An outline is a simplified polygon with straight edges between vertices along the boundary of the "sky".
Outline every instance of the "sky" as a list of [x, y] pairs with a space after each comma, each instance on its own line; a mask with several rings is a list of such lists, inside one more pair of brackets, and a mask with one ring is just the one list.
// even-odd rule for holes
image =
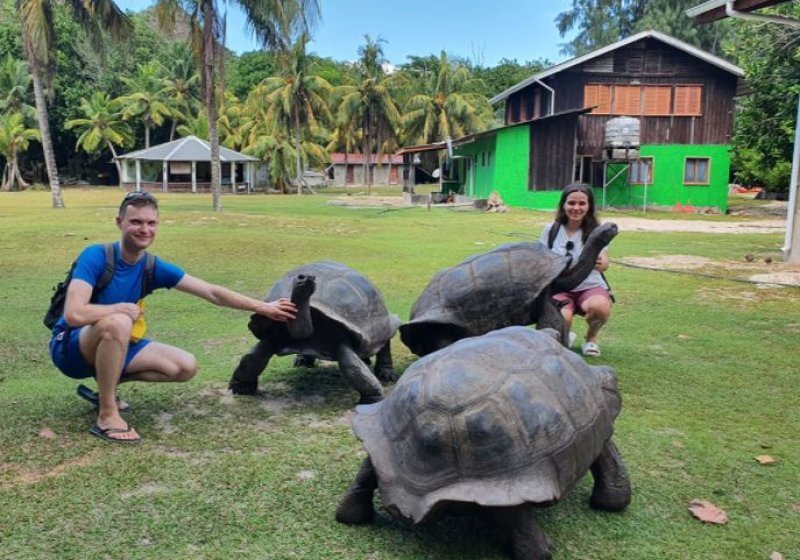
[[[560, 54], [560, 45], [570, 39], [575, 33], [560, 38], [554, 22], [556, 15], [570, 8], [573, 0], [496, 0], [496, 4], [485, 0], [320, 0], [321, 19], [313, 30], [308, 50], [320, 56], [346, 61], [358, 59], [358, 46], [365, 44], [364, 34], [386, 40], [382, 45], [385, 57], [395, 66], [407, 62], [407, 55], [438, 55], [443, 49], [450, 55], [458, 55], [484, 66], [494, 66], [502, 58], [515, 59], [520, 63], [541, 58], [557, 63], [569, 58]], [[243, 15], [240, 11], [222, 0], [219, 5], [228, 9], [227, 47], [239, 54], [259, 49], [258, 44], [246, 34]], [[125, 10], [140, 11], [154, 4], [154, 0], [117, 0], [117, 4]]]

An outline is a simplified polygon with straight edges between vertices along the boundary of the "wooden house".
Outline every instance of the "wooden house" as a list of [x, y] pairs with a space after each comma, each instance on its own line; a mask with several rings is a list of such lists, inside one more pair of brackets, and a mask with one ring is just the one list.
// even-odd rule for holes
[[[646, 31], [550, 68], [528, 78], [490, 99], [491, 103], [505, 103], [505, 126], [451, 141], [448, 189], [477, 198], [487, 198], [495, 189], [508, 205], [553, 210], [561, 189], [572, 181], [593, 184], [600, 205], [629, 207], [686, 205], [726, 208], [730, 166], [729, 144], [733, 126], [735, 97], [744, 71], [731, 63], [657, 31]], [[609, 132], [629, 125], [636, 134], [618, 145]]]
[[[328, 169], [328, 175], [335, 186], [365, 185], [365, 157], [359, 153], [330, 153], [331, 165]], [[371, 183], [377, 185], [397, 185], [399, 181], [399, 171], [404, 159], [398, 155], [383, 155], [369, 154], [367, 169], [371, 176]]]

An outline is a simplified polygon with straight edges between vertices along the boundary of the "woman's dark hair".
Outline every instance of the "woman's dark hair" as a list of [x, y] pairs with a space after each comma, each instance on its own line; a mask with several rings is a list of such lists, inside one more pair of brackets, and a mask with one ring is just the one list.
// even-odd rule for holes
[[581, 226], [582, 234], [582, 239], [585, 241], [589, 234], [599, 225], [599, 221], [596, 212], [595, 200], [592, 188], [588, 185], [581, 183], [573, 183], [563, 188], [557, 208], [555, 221], [563, 226], [567, 226], [568, 220], [564, 206], [569, 195], [576, 192], [583, 193], [587, 195], [589, 206], [585, 217]]

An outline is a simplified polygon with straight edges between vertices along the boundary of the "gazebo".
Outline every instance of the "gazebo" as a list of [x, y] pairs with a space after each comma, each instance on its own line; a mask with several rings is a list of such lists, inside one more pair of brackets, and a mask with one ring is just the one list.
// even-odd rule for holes
[[[121, 164], [121, 186], [128, 190], [144, 190], [154, 192], [211, 192], [211, 168], [210, 143], [195, 136], [188, 136], [183, 138], [148, 148], [117, 156], [116, 158]], [[251, 192], [253, 188], [254, 165], [259, 159], [220, 146], [221, 176], [223, 191], [238, 192]]]

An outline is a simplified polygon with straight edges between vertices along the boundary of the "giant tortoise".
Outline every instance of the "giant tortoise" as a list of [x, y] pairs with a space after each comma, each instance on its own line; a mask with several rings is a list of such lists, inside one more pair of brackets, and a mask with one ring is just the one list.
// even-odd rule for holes
[[614, 371], [609, 367], [591, 365], [559, 344], [552, 329], [536, 331], [526, 327], [509, 327], [481, 336], [464, 339], [418, 360], [406, 370], [390, 395], [380, 403], [357, 407], [351, 425], [369, 455], [336, 510], [336, 520], [351, 524], [369, 523], [374, 517], [373, 494], [376, 487], [388, 512], [417, 524], [432, 520], [438, 513], [471, 511], [487, 513], [498, 525], [515, 560], [550, 558], [550, 541], [533, 521], [532, 509], [558, 503], [590, 469], [595, 482], [589, 505], [600, 510], [621, 511], [630, 503], [630, 484], [620, 454], [611, 439], [614, 421], [622, 407]]
[[583, 281], [595, 266], [599, 252], [617, 235], [617, 226], [611, 222], [597, 227], [587, 239], [579, 259], [557, 255], [540, 242], [521, 242], [505, 244], [485, 253], [471, 256], [458, 265], [439, 271], [429, 283], [413, 306], [410, 320], [400, 327], [401, 339], [413, 353], [423, 356], [462, 338], [479, 335], [508, 326], [537, 324], [537, 328], [553, 328], [559, 332], [562, 342], [566, 344], [566, 329], [564, 320], [551, 298], [553, 294], [573, 289]]
[[[341, 263], [330, 261], [317, 261], [291, 270], [277, 281], [266, 296], [265, 301], [272, 301], [282, 297], [291, 298], [298, 308], [297, 318], [287, 323], [281, 323], [257, 314], [252, 315], [248, 327], [260, 341], [241, 360], [230, 381], [229, 387], [234, 394], [256, 394], [258, 378], [273, 355], [295, 354], [306, 359], [315, 358], [337, 361], [342, 374], [360, 394], [360, 404], [379, 401], [383, 395], [380, 379], [392, 382], [397, 377], [393, 367], [389, 343], [401, 322], [397, 316], [389, 313], [380, 292], [364, 275]], [[377, 356], [374, 376], [365, 363], [373, 355]]]

